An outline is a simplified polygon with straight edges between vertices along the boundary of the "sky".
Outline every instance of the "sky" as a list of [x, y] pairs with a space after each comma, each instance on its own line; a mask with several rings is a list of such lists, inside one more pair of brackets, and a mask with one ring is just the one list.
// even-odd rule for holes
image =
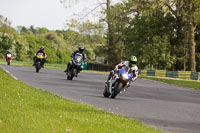
[[[82, 13], [82, 16], [91, 10], [96, 6], [95, 0], [79, 0], [78, 4], [73, 4], [73, 6], [65, 8], [60, 2], [60, 0], [0, 0], [0, 15], [3, 15], [3, 17], [7, 17], [10, 22], [11, 20], [11, 26], [15, 28], [18, 26], [24, 26], [28, 28], [32, 25], [36, 28], [37, 27], [44, 27], [49, 29], [50, 30], [55, 30], [60, 29], [58, 30], [66, 29], [65, 25], [66, 21], [71, 19], [75, 17], [73, 14], [78, 14]], [[98, 20], [98, 17], [95, 17], [94, 14], [90, 14], [90, 15], [85, 18], [85, 19], [89, 19], [90, 21], [94, 22]], [[84, 8], [88, 8], [87, 12]]]

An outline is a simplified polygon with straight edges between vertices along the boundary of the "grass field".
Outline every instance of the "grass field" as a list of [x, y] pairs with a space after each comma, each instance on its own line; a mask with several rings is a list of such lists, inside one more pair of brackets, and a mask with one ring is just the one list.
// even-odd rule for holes
[[51, 94], [51, 93], [33, 88], [19, 81], [12, 78], [0, 68], [0, 133], [160, 133], [161, 131], [152, 128], [147, 126], [142, 125], [140, 121], [131, 119], [124, 117], [112, 114], [107, 112], [88, 105], [81, 104], [67, 100], [66, 100], [59, 96]]

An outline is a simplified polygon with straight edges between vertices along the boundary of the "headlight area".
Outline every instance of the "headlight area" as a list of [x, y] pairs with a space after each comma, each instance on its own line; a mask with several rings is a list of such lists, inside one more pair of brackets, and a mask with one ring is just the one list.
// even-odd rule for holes
[[127, 74], [122, 74], [123, 79], [128, 80], [129, 78]]

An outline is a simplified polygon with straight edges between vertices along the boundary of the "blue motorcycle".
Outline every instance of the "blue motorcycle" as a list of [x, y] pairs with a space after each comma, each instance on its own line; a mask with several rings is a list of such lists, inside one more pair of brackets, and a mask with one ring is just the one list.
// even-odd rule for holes
[[133, 76], [133, 75], [129, 67], [122, 67], [122, 68], [112, 75], [109, 81], [105, 84], [105, 88], [103, 93], [104, 97], [109, 97], [110, 95], [110, 98], [114, 98], [126, 87], [130, 84], [130, 80], [132, 80]]

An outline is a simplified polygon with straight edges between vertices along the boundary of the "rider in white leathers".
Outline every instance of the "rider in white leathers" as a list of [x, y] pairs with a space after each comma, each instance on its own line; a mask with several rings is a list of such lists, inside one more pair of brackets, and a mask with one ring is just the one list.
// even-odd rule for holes
[[[137, 79], [138, 75], [138, 68], [136, 64], [137, 62], [137, 58], [135, 56], [131, 56], [129, 59], [129, 61], [124, 61], [117, 65], [116, 66], [114, 70], [115, 71], [111, 71], [106, 82], [107, 83], [113, 75], [113, 74], [123, 67], [124, 66], [130, 67], [133, 74], [132, 82], [133, 81], [135, 81]], [[129, 87], [131, 82], [129, 82], [127, 86], [128, 87]]]

